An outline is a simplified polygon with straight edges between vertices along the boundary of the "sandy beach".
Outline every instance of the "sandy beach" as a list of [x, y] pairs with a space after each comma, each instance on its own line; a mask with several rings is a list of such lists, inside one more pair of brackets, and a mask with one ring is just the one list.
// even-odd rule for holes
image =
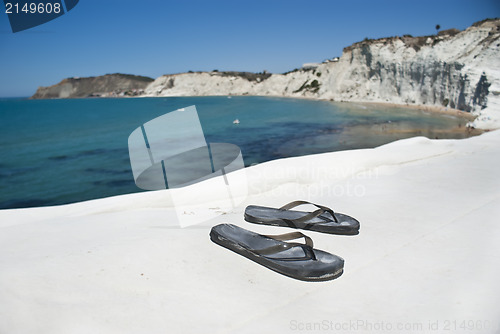
[[[500, 226], [496, 223], [500, 205], [500, 181], [496, 167], [500, 161], [500, 130], [461, 140], [433, 140], [417, 137], [391, 143], [377, 148], [337, 152], [271, 161], [231, 173], [234, 179], [247, 178], [248, 195], [239, 206], [224, 212], [212, 204], [216, 196], [207, 182], [191, 185], [192, 209], [182, 214], [214, 218], [181, 229], [168, 190], [127, 195], [55, 207], [0, 211], [0, 301], [0, 332], [5, 333], [188, 333], [325, 332], [385, 331], [396, 332], [458, 332], [460, 325], [469, 326], [466, 333], [490, 333], [498, 330], [499, 288]], [[362, 223], [359, 236], [338, 236], [307, 232], [318, 248], [345, 258], [345, 273], [337, 280], [320, 283], [306, 283], [282, 276], [212, 243], [208, 236], [211, 226], [226, 222], [261, 233], [280, 234], [291, 230], [245, 223], [243, 219], [244, 208], [249, 204], [280, 206], [298, 198], [322, 204], [355, 217]]]
[[372, 105], [378, 105], [391, 108], [406, 108], [414, 110], [420, 110], [424, 111], [449, 115], [459, 117], [469, 121], [473, 121], [477, 117], [469, 112], [467, 112], [457, 109], [447, 107], [439, 106], [420, 105], [402, 104], [398, 104], [382, 102], [359, 102], [359, 104]]

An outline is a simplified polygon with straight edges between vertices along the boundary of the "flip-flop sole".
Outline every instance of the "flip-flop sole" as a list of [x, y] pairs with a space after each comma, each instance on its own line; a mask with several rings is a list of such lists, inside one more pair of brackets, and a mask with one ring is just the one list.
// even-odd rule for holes
[[[297, 263], [292, 267], [290, 266], [293, 261], [284, 261], [277, 258], [272, 259], [257, 254], [248, 248], [248, 243], [245, 248], [242, 244], [260, 237], [264, 240], [270, 240], [263, 236], [230, 224], [221, 224], [211, 229], [210, 236], [211, 240], [215, 243], [238, 254], [247, 258], [271, 270], [288, 277], [304, 281], [327, 281], [335, 279], [339, 277], [343, 274], [343, 268], [344, 260], [337, 256], [314, 248], [314, 252], [318, 259], [314, 260], [310, 259], [308, 261], [317, 261], [317, 264], [323, 267], [319, 270], [309, 270]], [[235, 234], [241, 233], [241, 240], [234, 240], [235, 233], [228, 232], [228, 229], [236, 229]], [[314, 266], [311, 262], [307, 264]]]

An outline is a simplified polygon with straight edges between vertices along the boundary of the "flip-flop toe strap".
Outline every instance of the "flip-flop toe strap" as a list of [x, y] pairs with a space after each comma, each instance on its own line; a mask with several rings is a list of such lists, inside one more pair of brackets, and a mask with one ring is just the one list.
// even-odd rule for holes
[[303, 260], [309, 260], [307, 259], [317, 260], [313, 250], [313, 242], [311, 238], [299, 232], [293, 232], [280, 235], [265, 235], [263, 236], [276, 240], [281, 241], [296, 240], [294, 239], [305, 238], [305, 244], [293, 242], [289, 243], [285, 242], [281, 244], [253, 251], [257, 254], [264, 256], [279, 253], [295, 247], [300, 247], [304, 252], [304, 256], [302, 257], [273, 258], [273, 259], [286, 261]]
[[298, 200], [299, 201], [294, 201], [282, 206], [279, 210], [285, 211], [301, 205], [309, 204], [318, 207], [319, 209], [305, 215], [299, 218], [293, 219], [286, 219], [293, 223], [303, 223], [317, 217], [326, 212], [330, 214], [333, 219], [336, 223], [340, 223], [335, 215], [333, 210], [327, 207], [306, 201]]

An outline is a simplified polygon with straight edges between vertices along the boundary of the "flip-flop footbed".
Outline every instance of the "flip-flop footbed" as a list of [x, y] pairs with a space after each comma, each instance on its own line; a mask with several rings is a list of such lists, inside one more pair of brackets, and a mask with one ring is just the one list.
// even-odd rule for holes
[[[293, 243], [289, 243], [275, 239], [271, 236], [261, 235], [231, 224], [223, 224], [213, 227], [210, 233], [211, 240], [216, 243], [261, 265], [286, 276], [305, 281], [325, 281], [334, 279], [342, 275], [343, 271], [344, 261], [341, 257], [319, 250], [315, 249], [308, 245]], [[303, 237], [310, 239], [299, 232], [293, 232], [299, 234]]]

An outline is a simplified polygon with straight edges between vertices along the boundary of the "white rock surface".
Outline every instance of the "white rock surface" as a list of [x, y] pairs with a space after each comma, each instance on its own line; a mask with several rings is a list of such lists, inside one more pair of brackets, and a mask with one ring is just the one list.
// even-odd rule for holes
[[[500, 267], [498, 263], [500, 256], [500, 179], [498, 175], [500, 160], [500, 131], [493, 131], [477, 137], [461, 140], [431, 140], [421, 137], [402, 140], [373, 149], [346, 151], [272, 161], [235, 172], [245, 173], [249, 183], [249, 195], [244, 204], [204, 224], [182, 229], [178, 227], [168, 191], [147, 192], [54, 207], [0, 211], [0, 333], [264, 333], [329, 332], [373, 332], [492, 333], [498, 331], [500, 315]], [[338, 236], [309, 232], [317, 247], [345, 258], [345, 273], [335, 281], [319, 283], [300, 282], [277, 274], [211, 242], [208, 235], [211, 226], [225, 221], [265, 234], [287, 233], [289, 229], [250, 224], [243, 221], [244, 207], [249, 204], [278, 206], [301, 198], [329, 206], [360, 219], [361, 229], [359, 236]], [[209, 204], [214, 195], [207, 182], [191, 186], [193, 191], [191, 215], [203, 215], [216, 209]]]
[[[478, 23], [461, 32], [437, 36], [385, 38], [360, 42], [346, 48], [338, 62], [328, 62], [320, 64], [315, 70], [300, 70], [284, 74], [274, 74], [267, 79], [250, 81], [240, 76], [224, 76], [219, 72], [186, 73], [162, 76], [158, 78], [147, 87], [144, 96], [189, 96], [212, 95], [250, 95], [306, 97], [362, 102], [384, 102], [415, 105], [440, 106], [448, 99], [448, 107], [473, 112], [479, 116], [471, 125], [480, 128], [491, 129], [500, 128], [500, 111], [499, 107], [500, 81], [500, 20], [491, 20]], [[485, 82], [490, 85], [487, 94], [480, 80], [484, 73]]]

